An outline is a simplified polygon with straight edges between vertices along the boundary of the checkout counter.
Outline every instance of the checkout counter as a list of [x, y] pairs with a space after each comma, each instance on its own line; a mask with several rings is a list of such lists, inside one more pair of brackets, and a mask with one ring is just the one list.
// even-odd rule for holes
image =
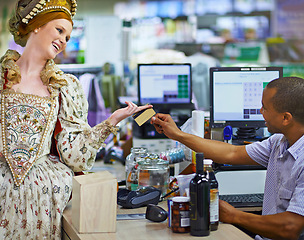
[[[161, 222], [153, 222], [146, 219], [122, 220], [117, 220], [117, 229], [115, 233], [105, 233], [83, 234], [78, 234], [71, 222], [71, 206], [68, 206], [63, 213], [62, 225], [63, 231], [63, 240], [115, 240], [146, 240], [150, 239], [157, 240], [170, 240], [198, 239], [198, 237], [191, 236], [190, 233], [173, 233], [170, 228], [167, 227], [167, 221]], [[211, 231], [210, 235], [206, 237], [199, 237], [208, 240], [241, 240], [252, 239], [252, 238], [236, 227], [230, 224], [220, 223], [217, 231]], [[147, 207], [143, 207], [134, 209], [125, 209], [118, 206], [117, 213], [122, 214], [145, 213]], [[160, 204], [166, 210], [165, 202]]]
[[[117, 240], [141, 240], [145, 239], [162, 240], [168, 240], [172, 239], [176, 240], [187, 239], [198, 239], [198, 237], [192, 236], [188, 233], [173, 233], [171, 229], [167, 225], [167, 219], [163, 222], [153, 222], [144, 218], [143, 219], [121, 220], [116, 220], [116, 232], [108, 233], [101, 233], [79, 234], [72, 224], [72, 208], [70, 203], [63, 212], [62, 227], [63, 240]], [[210, 235], [206, 237], [202, 237], [200, 238], [211, 240], [241, 240], [252, 239], [251, 237], [233, 225], [224, 223], [220, 223], [217, 231], [211, 231]], [[106, 166], [102, 163], [98, 166], [99, 162], [97, 162], [92, 170], [94, 172], [94, 168], [98, 171], [106, 170], [112, 173], [117, 179], [119, 181], [125, 178], [124, 166], [118, 163], [110, 166], [112, 167]], [[146, 207], [131, 209], [125, 209], [118, 205], [117, 206], [117, 214], [142, 214], [146, 212]], [[164, 201], [158, 204], [167, 211], [167, 202]], [[243, 211], [254, 211], [257, 209], [247, 208], [242, 208]], [[108, 216], [100, 216], [106, 218]]]

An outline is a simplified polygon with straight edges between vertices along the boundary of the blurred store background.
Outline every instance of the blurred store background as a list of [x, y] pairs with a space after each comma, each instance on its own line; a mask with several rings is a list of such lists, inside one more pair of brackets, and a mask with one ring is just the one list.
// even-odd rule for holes
[[[283, 66], [284, 76], [299, 76], [304, 77], [304, 0], [183, 0], [145, 1], [131, 0], [127, 1], [117, 0], [78, 0], [78, 9], [74, 22], [74, 30], [70, 41], [65, 52], [59, 55], [55, 60], [64, 71], [74, 73], [85, 84], [91, 84], [90, 80], [98, 78], [99, 89], [104, 100], [101, 107], [110, 112], [123, 105], [125, 98], [137, 101], [137, 63], [192, 63], [194, 101], [195, 99], [197, 108], [205, 111], [209, 111], [209, 68], [215, 66]], [[14, 49], [22, 53], [22, 48], [16, 45], [6, 27], [8, 20], [14, 9], [15, 1], [0, 0], [0, 55], [4, 54], [7, 48]], [[90, 92], [88, 85], [87, 92], [91, 110], [96, 108], [96, 101], [89, 98]], [[125, 134], [131, 133], [126, 126]]]
[[[206, 54], [216, 58], [221, 64], [228, 65], [237, 63], [276, 64], [286, 64], [286, 74], [297, 72], [302, 75], [301, 67], [304, 60], [304, 30], [302, 26], [304, 15], [304, 0], [201, 0], [133, 1], [78, 0], [78, 10], [75, 20], [73, 35], [65, 53], [59, 56], [57, 62], [63, 64], [86, 64], [94, 66], [101, 66], [106, 62], [112, 63], [116, 74], [123, 76], [123, 72], [133, 70], [135, 64], [139, 61], [143, 62], [164, 61], [184, 61], [178, 51], [186, 57], [198, 53]], [[22, 49], [14, 45], [6, 27], [8, 18], [14, 9], [15, 1], [0, 0], [1, 14], [1, 26], [0, 50], [1, 56], [8, 47], [15, 48], [22, 52]], [[165, 50], [156, 52], [157, 59], [155, 59], [154, 50]]]

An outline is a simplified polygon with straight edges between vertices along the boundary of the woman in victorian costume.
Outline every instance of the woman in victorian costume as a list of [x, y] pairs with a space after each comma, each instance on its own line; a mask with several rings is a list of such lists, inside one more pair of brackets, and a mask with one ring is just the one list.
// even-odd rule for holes
[[76, 11], [76, 0], [18, 0], [15, 13], [9, 22], [9, 27], [16, 43], [25, 47], [22, 55], [9, 49], [1, 59], [1, 78], [0, 82], [1, 112], [0, 147], [0, 239], [61, 239], [61, 221], [62, 213], [70, 197], [74, 172], [90, 169], [94, 163], [96, 153], [110, 133], [115, 133], [117, 123], [136, 112], [152, 106], [144, 106], [138, 107], [130, 102], [126, 102], [128, 106], [117, 110], [105, 121], [91, 128], [87, 122], [88, 103], [78, 80], [72, 75], [63, 73], [55, 64], [53, 60], [57, 54], [64, 50], [71, 33], [73, 24], [72, 19]]

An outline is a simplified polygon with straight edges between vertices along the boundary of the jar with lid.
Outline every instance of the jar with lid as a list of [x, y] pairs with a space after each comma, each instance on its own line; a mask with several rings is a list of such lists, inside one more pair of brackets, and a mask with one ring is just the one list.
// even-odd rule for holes
[[138, 167], [137, 160], [139, 158], [144, 158], [148, 156], [148, 152], [146, 148], [142, 147], [133, 147], [132, 149], [131, 147], [131, 152], [126, 158], [125, 166], [126, 178], [126, 188], [130, 190], [136, 190], [138, 186], [138, 178], [137, 165]]
[[166, 194], [167, 188], [168, 190], [169, 172], [169, 162], [159, 158], [149, 158], [152, 156], [150, 156], [146, 158], [142, 158], [138, 159], [138, 188], [143, 187], [152, 186], [161, 190], [163, 195]]
[[171, 199], [173, 203], [171, 207], [171, 229], [173, 232], [180, 233], [186, 233], [190, 232], [190, 201], [189, 197], [175, 197]]

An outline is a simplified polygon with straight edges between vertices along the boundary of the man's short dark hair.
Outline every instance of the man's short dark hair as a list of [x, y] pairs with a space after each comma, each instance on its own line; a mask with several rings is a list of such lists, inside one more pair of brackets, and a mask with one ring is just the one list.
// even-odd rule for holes
[[273, 105], [276, 111], [281, 112], [287, 112], [291, 113], [294, 119], [299, 123], [304, 124], [304, 79], [297, 77], [284, 77], [273, 80], [267, 84], [267, 88], [276, 88], [277, 92], [273, 97], [272, 100]]

